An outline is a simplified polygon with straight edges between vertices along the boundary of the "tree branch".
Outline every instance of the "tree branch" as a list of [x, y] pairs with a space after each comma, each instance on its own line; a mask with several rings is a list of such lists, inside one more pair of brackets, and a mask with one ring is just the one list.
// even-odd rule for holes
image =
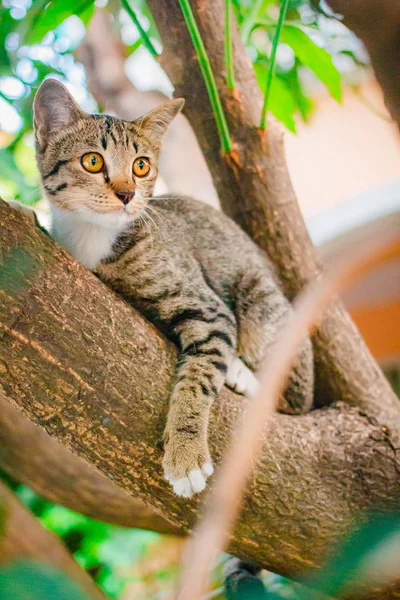
[[[1, 387], [9, 401], [71, 449], [145, 504], [150, 504], [170, 521], [187, 531], [193, 524], [201, 504], [176, 497], [162, 478], [161, 453], [156, 449], [165, 421], [168, 399], [175, 371], [176, 350], [158, 331], [40, 231], [33, 228], [23, 216], [0, 202], [0, 221], [1, 225], [0, 360]], [[271, 570], [292, 577], [309, 568], [318, 568], [328, 550], [368, 508], [384, 506], [396, 510], [400, 502], [400, 460], [394, 439], [388, 429], [358, 410], [341, 404], [296, 418], [284, 415], [274, 416], [246, 490], [242, 515], [231, 540], [230, 551], [237, 555], [260, 563]], [[245, 401], [225, 388], [213, 408], [210, 432], [211, 450], [217, 465], [230, 437], [230, 433], [242, 417]], [[383, 589], [374, 598], [389, 598]]]
[[399, 68], [400, 46], [400, 3], [392, 0], [381, 0], [377, 3], [373, 0], [328, 0], [328, 4], [335, 12], [344, 16], [344, 22], [363, 42], [368, 52], [377, 78], [382, 88], [388, 109], [394, 121], [400, 126], [400, 83]]
[[2, 533], [0, 539], [0, 565], [5, 565], [15, 560], [30, 559], [41, 562], [58, 569], [77, 583], [88, 595], [93, 600], [105, 600], [105, 596], [95, 583], [75, 561], [56, 535], [46, 530], [32, 514], [22, 505], [17, 497], [0, 481], [0, 499], [2, 515]]
[[22, 483], [28, 485], [39, 495], [54, 503], [61, 505], [95, 519], [127, 527], [145, 529], [168, 534], [182, 535], [182, 531], [164, 519], [152, 509], [122, 490], [84, 461], [72, 453], [55, 439], [29, 420], [8, 402], [3, 392], [0, 389], [0, 467], [7, 473]]
[[[242, 45], [237, 27], [233, 31], [235, 78], [235, 90], [227, 88], [224, 55], [224, 0], [191, 0], [191, 6], [213, 69], [235, 149], [229, 154], [221, 154], [218, 133], [193, 47], [177, 0], [147, 0], [164, 43], [161, 62], [175, 87], [177, 96], [186, 97], [185, 112], [197, 136], [211, 172], [224, 211], [236, 220], [269, 255], [276, 266], [288, 297], [293, 298], [307, 282], [318, 277], [321, 271], [321, 265], [302, 218], [286, 164], [282, 132], [274, 120], [270, 119], [265, 133], [258, 130], [262, 104], [262, 97], [249, 59]], [[318, 405], [325, 405], [339, 398], [350, 404], [361, 408], [400, 432], [400, 404], [341, 303], [337, 302], [329, 310], [313, 338], [316, 362], [317, 388], [316, 392]]]

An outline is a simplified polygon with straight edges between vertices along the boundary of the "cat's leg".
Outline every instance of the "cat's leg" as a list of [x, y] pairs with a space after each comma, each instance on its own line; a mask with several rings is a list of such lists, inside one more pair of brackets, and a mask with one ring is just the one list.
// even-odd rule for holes
[[172, 328], [181, 350], [177, 370], [177, 380], [171, 396], [168, 416], [164, 436], [164, 451], [163, 466], [166, 479], [170, 482], [177, 495], [188, 497], [205, 489], [207, 477], [213, 473], [212, 463], [208, 447], [208, 424], [210, 407], [223, 386], [228, 367], [234, 356], [236, 345], [236, 324], [234, 316], [216, 295], [211, 302], [204, 303], [204, 298], [186, 307], [182, 307], [169, 319], [173, 324]]
[[[280, 329], [291, 312], [291, 306], [277, 285], [272, 276], [260, 268], [245, 274], [237, 285], [236, 294], [236, 315], [238, 323], [238, 355], [253, 372], [257, 372], [268, 353], [273, 352], [274, 344]], [[278, 407], [280, 411], [290, 414], [297, 414], [306, 412], [312, 407], [314, 382], [313, 355], [311, 342], [308, 337], [303, 343], [299, 350], [290, 373], [287, 387]]]

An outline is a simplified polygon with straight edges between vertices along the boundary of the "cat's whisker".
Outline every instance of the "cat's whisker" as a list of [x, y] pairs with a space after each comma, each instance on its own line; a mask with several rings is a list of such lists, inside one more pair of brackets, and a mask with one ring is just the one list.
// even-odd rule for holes
[[[144, 209], [145, 212], [148, 213], [150, 211], [154, 217], [155, 218], [163, 219], [163, 218], [162, 214], [158, 212], [155, 208], [149, 205], [146, 205]], [[159, 228], [159, 225], [156, 223], [154, 223], [157, 228]], [[154, 221], [150, 214], [148, 214], [149, 218], [150, 218]]]
[[155, 216], [156, 217], [160, 217], [158, 218], [163, 219], [163, 215], [153, 207], [149, 205], [147, 205], [145, 210], [147, 211], [151, 211]]
[[139, 214], [140, 218], [146, 228], [148, 235], [150, 239], [151, 247], [153, 247], [154, 240], [153, 235], [150, 224], [146, 219], [146, 213], [142, 212], [140, 213]]
[[155, 232], [158, 236], [160, 234], [160, 230], [158, 225], [156, 223], [152, 217], [147, 211], [148, 206], [143, 212], [143, 215], [147, 217], [147, 219], [151, 221], [155, 228]]
[[159, 196], [161, 197], [156, 196], [153, 196], [149, 197], [145, 197], [142, 199], [151, 201], [155, 200], [157, 201], [170, 200], [174, 200], [178, 197], [176, 196]]

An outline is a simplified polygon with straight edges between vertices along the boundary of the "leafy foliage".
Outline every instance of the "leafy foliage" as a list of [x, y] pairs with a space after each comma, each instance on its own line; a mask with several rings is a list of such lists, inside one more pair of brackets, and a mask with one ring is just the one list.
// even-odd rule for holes
[[72, 15], [80, 16], [84, 14], [84, 19], [88, 22], [94, 10], [94, 0], [69, 0], [68, 4], [61, 0], [53, 0], [49, 2], [46, 0], [36, 0], [31, 6], [27, 13], [26, 18], [22, 20], [20, 25], [15, 31], [21, 36], [25, 44], [31, 45], [40, 43], [49, 31], [53, 31], [66, 19]]
[[283, 28], [281, 34], [281, 42], [288, 44], [292, 49], [298, 60], [311, 69], [319, 80], [325, 84], [333, 98], [340, 102], [342, 97], [340, 75], [337, 69], [334, 65], [332, 57], [325, 49], [315, 44], [312, 40], [299, 26], [292, 24], [286, 24]]
[[[35, 91], [42, 80], [50, 75], [60, 79], [67, 85], [87, 110], [96, 110], [96, 103], [87, 92], [84, 71], [74, 57], [73, 52], [83, 36], [95, 8], [94, 0], [71, 0], [67, 3], [62, 0], [2, 0], [0, 16], [0, 194], [7, 198], [18, 198], [28, 203], [36, 203], [40, 198], [39, 180], [34, 161], [32, 127], [32, 103]], [[277, 49], [276, 66], [271, 82], [267, 108], [293, 132], [298, 118], [309, 119], [313, 105], [310, 95], [310, 77], [323, 83], [337, 101], [341, 99], [341, 76], [336, 65], [340, 56], [353, 61], [354, 68], [361, 63], [350, 34], [345, 34], [342, 27], [332, 33], [332, 26], [326, 18], [311, 10], [307, 0], [290, 0]], [[271, 49], [278, 19], [279, 5], [278, 0], [226, 0], [226, 15], [234, 16], [240, 27], [242, 37], [255, 68], [263, 92], [271, 65]], [[115, 24], [121, 30], [128, 55], [143, 51], [154, 61], [154, 55], [161, 51], [161, 41], [145, 0], [121, 0], [120, 9], [116, 0], [110, 0], [110, 11], [116, 15]], [[233, 86], [234, 70], [230, 56], [230, 27], [225, 28], [229, 79], [229, 85]], [[223, 126], [223, 117], [219, 120], [226, 148], [230, 136]], [[190, 8], [190, 1], [182, 4]]]

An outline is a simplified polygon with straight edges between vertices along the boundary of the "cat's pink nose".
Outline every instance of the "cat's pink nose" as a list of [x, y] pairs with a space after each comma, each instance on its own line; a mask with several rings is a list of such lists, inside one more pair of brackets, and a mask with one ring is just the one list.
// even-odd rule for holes
[[125, 205], [127, 205], [134, 196], [135, 195], [135, 191], [129, 190], [124, 190], [116, 192], [115, 193], [116, 195], [121, 202]]

